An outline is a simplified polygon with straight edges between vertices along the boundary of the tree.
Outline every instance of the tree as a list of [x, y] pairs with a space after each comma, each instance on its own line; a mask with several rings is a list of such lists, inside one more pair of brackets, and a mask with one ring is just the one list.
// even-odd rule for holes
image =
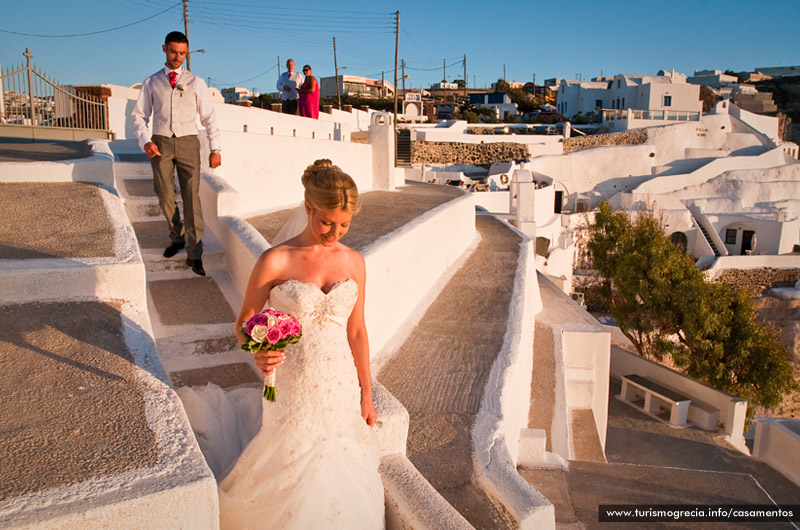
[[252, 98], [251, 96], [251, 101], [253, 101], [253, 106], [263, 108], [270, 108], [271, 104], [276, 102], [274, 98], [270, 95], [265, 93], [261, 93], [258, 97]]
[[716, 94], [714, 92], [710, 87], [703, 85], [700, 88], [700, 99], [702, 102], [702, 112], [706, 113], [710, 111], [722, 98]]
[[777, 340], [773, 331], [757, 321], [753, 303], [747, 294], [724, 284], [708, 282], [691, 259], [668, 239], [659, 220], [650, 212], [644, 212], [632, 219], [623, 212], [614, 212], [605, 200], [598, 207], [594, 221], [587, 229], [586, 254], [600, 278], [595, 293], [609, 305], [611, 315], [642, 356], [662, 360], [668, 356], [691, 377], [746, 399], [756, 406], [773, 407], [779, 405], [784, 394], [796, 388], [786, 352]]

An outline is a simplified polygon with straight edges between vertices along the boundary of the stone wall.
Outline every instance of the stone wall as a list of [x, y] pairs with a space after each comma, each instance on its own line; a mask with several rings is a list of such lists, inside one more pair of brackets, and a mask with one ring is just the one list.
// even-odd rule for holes
[[754, 296], [760, 295], [767, 289], [777, 287], [792, 287], [800, 277], [800, 269], [789, 269], [762, 268], [758, 269], [729, 269], [722, 272], [718, 280], [743, 290]]
[[598, 146], [619, 145], [639, 145], [645, 143], [647, 139], [647, 133], [646, 129], [635, 129], [617, 133], [601, 134], [579, 137], [568, 138], [563, 141], [563, 149], [565, 153], [588, 147]]
[[494, 162], [525, 159], [529, 157], [529, 152], [526, 145], [509, 142], [478, 144], [474, 144], [455, 142], [431, 142], [411, 141], [411, 164], [471, 164], [475, 165], [490, 164]]

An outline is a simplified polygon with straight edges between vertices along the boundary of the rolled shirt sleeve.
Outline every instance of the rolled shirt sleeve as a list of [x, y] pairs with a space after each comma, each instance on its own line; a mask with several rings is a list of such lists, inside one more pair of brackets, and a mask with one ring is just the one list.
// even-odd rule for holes
[[131, 113], [135, 135], [136, 135], [140, 147], [144, 152], [144, 146], [151, 141], [151, 134], [149, 125], [152, 112], [152, 88], [150, 84], [150, 80], [146, 79], [143, 83], [136, 103]]
[[195, 77], [197, 85], [196, 89], [197, 99], [197, 110], [200, 121], [206, 131], [209, 144], [210, 150], [220, 150], [220, 133], [217, 125], [215, 104], [211, 96], [211, 92], [204, 81], [199, 77]]

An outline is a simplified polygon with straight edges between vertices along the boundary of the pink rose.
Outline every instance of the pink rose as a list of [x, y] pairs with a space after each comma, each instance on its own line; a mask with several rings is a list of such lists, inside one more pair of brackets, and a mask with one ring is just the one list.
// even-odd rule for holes
[[301, 328], [300, 323], [293, 319], [292, 324], [292, 326], [290, 334], [293, 335], [297, 335], [301, 333]]
[[272, 327], [267, 330], [266, 336], [266, 341], [271, 344], [275, 344], [282, 338], [280, 330], [276, 327]]
[[281, 334], [282, 338], [284, 338], [290, 335], [292, 330], [292, 325], [290, 320], [279, 320], [277, 326]]

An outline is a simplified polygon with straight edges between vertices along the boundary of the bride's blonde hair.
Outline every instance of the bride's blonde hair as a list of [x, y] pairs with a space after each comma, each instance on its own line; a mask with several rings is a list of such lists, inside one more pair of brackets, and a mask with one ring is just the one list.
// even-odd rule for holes
[[302, 183], [305, 189], [305, 201], [313, 208], [317, 210], [342, 210], [352, 214], [357, 214], [359, 209], [358, 198], [358, 190], [354, 180], [337, 166], [333, 165], [330, 159], [319, 159], [307, 167], [302, 176]]

